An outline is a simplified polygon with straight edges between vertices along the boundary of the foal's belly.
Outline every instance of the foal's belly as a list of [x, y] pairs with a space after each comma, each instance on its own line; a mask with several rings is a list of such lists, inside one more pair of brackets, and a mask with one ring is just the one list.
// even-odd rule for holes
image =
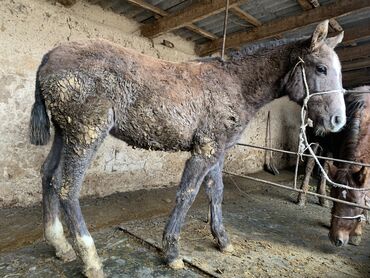
[[117, 118], [116, 123], [110, 133], [115, 137], [124, 141], [134, 147], [157, 150], [168, 151], [190, 151], [192, 147], [192, 142], [194, 134], [196, 131], [196, 122], [190, 120], [191, 116], [185, 115], [168, 113], [167, 115], [156, 113], [156, 111], [148, 108], [144, 114], [142, 110], [129, 111]]

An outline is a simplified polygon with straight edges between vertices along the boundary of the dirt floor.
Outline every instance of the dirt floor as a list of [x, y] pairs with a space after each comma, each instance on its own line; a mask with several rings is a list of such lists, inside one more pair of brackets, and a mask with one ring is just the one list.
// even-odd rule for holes
[[[154, 246], [160, 246], [160, 240], [165, 222], [174, 202], [176, 188], [133, 192], [117, 194], [99, 199], [86, 199], [82, 201], [83, 211], [102, 259], [107, 277], [309, 277], [370, 277], [370, 247], [369, 233], [367, 229], [360, 246], [348, 246], [340, 249], [332, 246], [327, 236], [330, 216], [330, 209], [319, 207], [315, 198], [309, 198], [309, 204], [303, 209], [294, 204], [296, 193], [279, 189], [238, 178], [225, 177], [225, 195], [223, 208], [226, 227], [235, 249], [233, 253], [228, 255], [220, 253], [215, 247], [206, 219], [208, 209], [204, 192], [200, 192], [196, 202], [189, 214], [181, 236], [181, 253], [189, 263], [183, 271], [172, 271], [163, 264], [161, 254]], [[26, 209], [0, 209], [1, 228], [0, 233], [0, 277], [80, 277], [80, 262], [62, 263], [53, 257], [52, 250], [42, 239], [40, 206]], [[285, 171], [276, 177], [261, 172], [255, 176], [286, 184], [292, 181], [292, 173]]]

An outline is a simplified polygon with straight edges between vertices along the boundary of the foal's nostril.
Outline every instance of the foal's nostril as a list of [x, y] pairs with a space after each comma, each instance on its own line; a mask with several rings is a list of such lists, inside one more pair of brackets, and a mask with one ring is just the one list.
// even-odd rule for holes
[[335, 115], [331, 117], [331, 123], [334, 128], [339, 128], [343, 126], [345, 122], [345, 117], [344, 117], [340, 115]]
[[341, 239], [337, 239], [335, 242], [335, 246], [339, 247], [343, 246], [343, 242], [344, 243]]

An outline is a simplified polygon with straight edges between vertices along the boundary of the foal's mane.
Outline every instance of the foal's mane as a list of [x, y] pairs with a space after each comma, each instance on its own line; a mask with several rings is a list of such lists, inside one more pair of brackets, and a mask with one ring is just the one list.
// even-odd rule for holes
[[259, 54], [273, 50], [282, 46], [290, 45], [295, 44], [299, 44], [296, 46], [301, 46], [301, 42], [305, 42], [311, 37], [309, 36], [301, 36], [303, 37], [293, 38], [285, 38], [276, 40], [268, 41], [263, 41], [254, 43], [246, 46], [239, 50], [230, 51], [229, 55], [231, 59], [236, 60], [242, 58], [246, 56], [251, 56]]
[[[298, 38], [287, 38], [269, 41], [262, 41], [251, 44], [248, 45], [239, 50], [232, 50], [228, 51], [228, 55], [231, 60], [238, 60], [246, 56], [251, 56], [264, 53], [264, 52], [268, 52], [279, 47], [291, 44], [297, 43], [301, 43], [307, 41], [311, 36], [303, 36]], [[215, 56], [217, 57], [207, 57], [195, 59], [195, 61], [199, 61], [203, 62], [208, 61], [218, 61], [222, 62], [221, 57]]]

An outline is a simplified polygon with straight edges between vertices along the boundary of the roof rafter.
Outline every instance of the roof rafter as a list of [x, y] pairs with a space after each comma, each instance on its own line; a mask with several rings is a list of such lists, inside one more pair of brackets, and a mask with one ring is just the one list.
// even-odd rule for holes
[[[308, 10], [319, 7], [320, 5], [320, 3], [316, 0], [297, 0], [298, 4], [299, 3], [303, 10]], [[343, 31], [343, 29], [337, 21], [333, 18], [332, 18], [329, 20], [329, 24], [331, 28], [335, 31]]]
[[[142, 8], [150, 11], [163, 17], [167, 17], [171, 14], [161, 9], [142, 0], [125, 0], [131, 4], [138, 6]], [[217, 36], [205, 30], [200, 28], [197, 26], [193, 24], [187, 24], [185, 27], [192, 31], [201, 35], [202, 36], [213, 40], [218, 38]]]
[[237, 6], [234, 6], [229, 9], [231, 12], [240, 18], [244, 20], [254, 26], [261, 26], [262, 24], [259, 20], [254, 17]]
[[[333, 17], [338, 17], [357, 10], [370, 7], [370, 1], [366, 0], [337, 0], [336, 2], [328, 5], [305, 11], [298, 15], [287, 17], [269, 22], [261, 26], [253, 28], [251, 31], [247, 31], [235, 33], [229, 36], [226, 41], [226, 48], [237, 47], [245, 43], [272, 37], [280, 34], [284, 32], [292, 30]], [[204, 44], [199, 45], [196, 49], [198, 55], [203, 56], [219, 50], [222, 43], [222, 39], [218, 39]]]
[[366, 68], [370, 67], [370, 58], [366, 58], [364, 59], [359, 59], [355, 61], [347, 62], [343, 63], [342, 66], [342, 71], [344, 72], [353, 70], [358, 69]]
[[341, 61], [348, 61], [365, 57], [369, 57], [370, 55], [370, 43], [368, 44], [359, 46], [351, 47], [347, 47], [336, 51]]
[[[179, 11], [162, 18], [151, 24], [143, 25], [141, 29], [142, 35], [149, 37], [153, 37], [158, 36], [166, 32], [181, 28], [194, 22], [198, 21], [215, 14], [222, 12], [225, 8], [225, 0], [202, 0], [190, 6], [184, 10]], [[247, 0], [229, 0], [229, 7], [231, 8]]]

